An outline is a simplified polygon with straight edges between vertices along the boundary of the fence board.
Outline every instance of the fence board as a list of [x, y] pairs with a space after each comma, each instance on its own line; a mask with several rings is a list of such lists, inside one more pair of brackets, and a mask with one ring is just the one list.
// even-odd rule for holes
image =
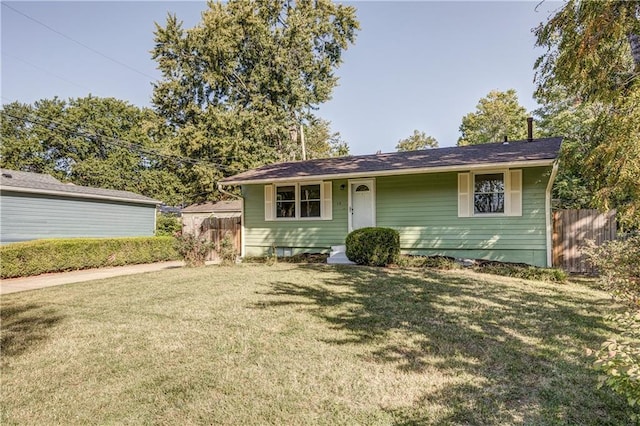
[[211, 218], [206, 221], [205, 228], [207, 232], [203, 234], [207, 236], [208, 240], [214, 243], [214, 247], [207, 256], [207, 260], [211, 260], [215, 261], [220, 260], [219, 251], [223, 240], [228, 233], [231, 237], [236, 254], [240, 254], [241, 244], [241, 221], [240, 217], [232, 217], [230, 218]]
[[559, 267], [571, 273], [591, 273], [595, 272], [581, 253], [581, 249], [586, 240], [594, 240], [597, 245], [616, 238], [616, 211], [612, 210], [605, 213], [592, 209], [567, 209], [555, 211], [553, 215], [553, 267]]

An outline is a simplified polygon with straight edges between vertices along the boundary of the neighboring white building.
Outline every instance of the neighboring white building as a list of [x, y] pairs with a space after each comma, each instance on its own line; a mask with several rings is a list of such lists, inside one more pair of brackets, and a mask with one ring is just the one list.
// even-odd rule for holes
[[242, 200], [235, 200], [231, 201], [222, 201], [212, 202], [210, 201], [191, 205], [181, 210], [182, 215], [183, 233], [193, 233], [198, 234], [204, 220], [212, 218], [240, 218], [242, 213]]

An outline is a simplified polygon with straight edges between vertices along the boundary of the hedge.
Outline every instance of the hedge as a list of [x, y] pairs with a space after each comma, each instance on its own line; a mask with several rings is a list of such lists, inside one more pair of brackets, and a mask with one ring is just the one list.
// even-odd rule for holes
[[10, 244], [0, 246], [1, 278], [9, 278], [31, 276], [46, 273], [112, 266], [117, 266], [175, 260], [179, 257], [174, 245], [174, 237], [127, 237], [125, 238], [84, 238], [37, 240]]

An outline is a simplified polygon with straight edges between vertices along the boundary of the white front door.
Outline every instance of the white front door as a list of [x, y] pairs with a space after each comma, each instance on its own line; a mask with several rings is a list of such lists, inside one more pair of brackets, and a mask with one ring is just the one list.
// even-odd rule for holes
[[350, 209], [349, 232], [359, 228], [375, 226], [376, 222], [375, 215], [375, 181], [371, 179], [366, 180], [359, 180], [349, 181]]

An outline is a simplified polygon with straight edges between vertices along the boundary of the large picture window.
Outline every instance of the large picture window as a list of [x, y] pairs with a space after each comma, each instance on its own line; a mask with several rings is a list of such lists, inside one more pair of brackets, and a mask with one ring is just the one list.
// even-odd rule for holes
[[505, 213], [505, 179], [503, 173], [493, 173], [489, 174], [474, 174], [474, 214], [493, 213]]

